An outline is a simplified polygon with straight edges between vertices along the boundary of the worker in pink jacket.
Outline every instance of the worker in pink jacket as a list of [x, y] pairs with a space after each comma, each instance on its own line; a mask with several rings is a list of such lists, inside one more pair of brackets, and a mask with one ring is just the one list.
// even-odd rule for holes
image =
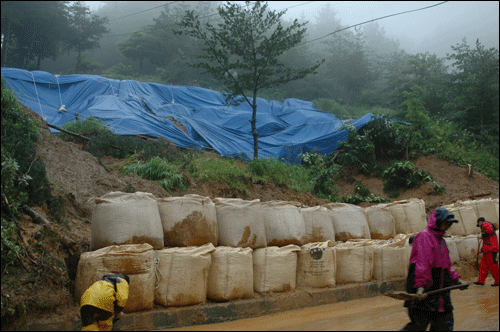
[[[465, 284], [457, 273], [452, 267], [448, 248], [443, 236], [452, 223], [458, 223], [453, 214], [445, 208], [439, 207], [430, 215], [426, 229], [421, 231], [415, 235], [410, 256], [410, 264], [407, 278], [406, 293], [418, 294], [458, 284]], [[413, 330], [424, 331], [430, 323], [430, 330], [452, 331], [454, 325], [453, 308], [450, 296], [450, 291], [430, 295], [423, 300], [406, 300], [404, 306], [408, 308], [408, 312], [411, 320], [402, 330], [407, 331]]]

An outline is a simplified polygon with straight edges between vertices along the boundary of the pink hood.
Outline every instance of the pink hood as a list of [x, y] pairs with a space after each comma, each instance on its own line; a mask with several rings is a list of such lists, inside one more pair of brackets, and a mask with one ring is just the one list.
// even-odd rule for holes
[[[437, 229], [436, 220], [436, 211], [435, 209], [431, 215], [430, 215], [426, 229], [418, 233], [415, 237], [412, 250], [410, 257], [410, 264], [415, 263], [415, 281], [414, 288], [423, 287], [427, 289], [432, 286], [432, 268], [440, 268], [449, 270], [450, 276], [453, 280], [458, 280], [460, 277], [451, 266], [451, 262], [447, 245], [443, 238], [444, 232]], [[443, 287], [441, 284], [439, 288]]]

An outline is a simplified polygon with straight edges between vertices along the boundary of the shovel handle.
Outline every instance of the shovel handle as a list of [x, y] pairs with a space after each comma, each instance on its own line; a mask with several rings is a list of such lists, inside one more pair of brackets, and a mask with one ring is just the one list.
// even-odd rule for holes
[[424, 294], [428, 295], [432, 295], [438, 293], [449, 291], [456, 289], [465, 289], [469, 287], [469, 284], [465, 283], [466, 284], [460, 284], [447, 287], [431, 291], [424, 293]]

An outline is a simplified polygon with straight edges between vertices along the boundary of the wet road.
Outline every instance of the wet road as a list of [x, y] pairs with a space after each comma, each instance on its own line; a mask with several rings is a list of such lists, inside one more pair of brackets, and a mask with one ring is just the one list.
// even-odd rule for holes
[[[398, 330], [409, 322], [407, 311], [403, 306], [403, 301], [383, 296], [361, 299], [289, 311], [271, 315], [222, 323], [193, 326], [170, 330], [206, 331], [211, 330], [223, 331], [254, 330], [289, 330], [293, 331], [316, 330], [350, 330], [371, 331]], [[455, 290], [451, 292], [452, 302], [454, 306], [455, 326], [455, 331], [499, 331], [499, 287], [490, 287], [494, 280], [489, 276], [485, 286], [472, 285], [465, 291]]]

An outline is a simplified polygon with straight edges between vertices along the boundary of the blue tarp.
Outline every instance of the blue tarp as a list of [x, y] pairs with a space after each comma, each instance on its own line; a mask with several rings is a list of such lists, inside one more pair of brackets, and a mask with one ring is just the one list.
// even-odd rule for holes
[[[114, 133], [122, 135], [148, 135], [154, 137], [162, 136], [180, 147], [204, 149], [211, 148], [224, 156], [234, 156], [253, 159], [253, 139], [250, 122], [252, 115], [252, 110], [249, 104], [245, 102], [237, 106], [225, 106], [225, 96], [221, 93], [203, 88], [184, 86], [170, 86], [158, 84], [116, 80], [94, 75], [72, 75], [58, 76], [42, 71], [31, 71], [9, 68], [1, 68], [1, 73], [20, 102], [39, 114], [49, 123], [61, 127], [66, 123], [76, 121], [75, 114], [81, 119], [86, 119], [92, 116], [101, 119]], [[297, 163], [299, 154], [315, 149], [324, 154], [333, 152], [348, 135], [347, 130], [340, 130], [342, 123], [335, 115], [317, 110], [311, 102], [294, 99], [286, 99], [283, 103], [258, 98], [257, 117], [257, 130], [259, 134], [259, 158], [280, 158], [292, 163]], [[373, 119], [373, 114], [369, 113], [351, 123], [358, 130]], [[167, 117], [180, 121], [187, 131], [187, 135], [170, 121]], [[61, 105], [65, 105], [66, 112], [59, 112]], [[144, 103], [149, 107], [153, 114], [145, 108]]]

